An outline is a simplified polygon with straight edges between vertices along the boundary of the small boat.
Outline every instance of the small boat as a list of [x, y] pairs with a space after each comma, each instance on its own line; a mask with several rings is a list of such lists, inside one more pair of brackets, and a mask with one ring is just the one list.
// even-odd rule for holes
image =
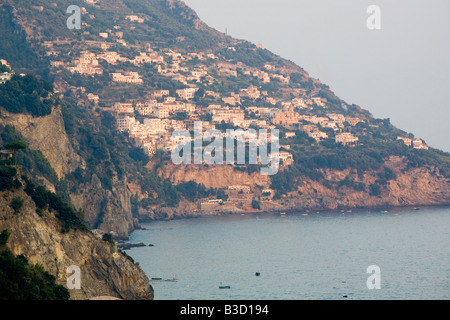
[[305, 214], [301, 214], [304, 216], [308, 216], [308, 214], [306, 212]]
[[162, 282], [158, 281], [152, 281], [152, 284], [159, 284]]
[[281, 212], [280, 215], [286, 215], [286, 213], [285, 212]]
[[219, 289], [230, 289], [231, 287], [227, 285], [225, 286], [219, 286]]
[[151, 278], [151, 280], [162, 280], [162, 278]]
[[178, 282], [178, 279], [177, 278], [174, 278], [170, 279], [165, 279], [166, 282]]
[[255, 275], [256, 276], [260, 276], [260, 272], [256, 272]]

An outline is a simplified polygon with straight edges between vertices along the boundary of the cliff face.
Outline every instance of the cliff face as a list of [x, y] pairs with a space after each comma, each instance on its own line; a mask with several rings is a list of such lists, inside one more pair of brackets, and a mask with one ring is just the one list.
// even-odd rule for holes
[[[36, 118], [26, 114], [13, 114], [1, 109], [0, 118], [0, 125], [12, 125], [21, 134], [31, 150], [40, 150], [55, 171], [60, 180], [78, 168], [85, 169], [86, 161], [76, 152], [77, 148], [84, 148], [80, 145], [75, 148], [65, 130], [64, 121], [60, 107], [55, 107], [50, 115]], [[77, 209], [81, 208], [85, 212], [85, 217], [91, 228], [96, 228], [119, 237], [126, 238], [138, 223], [132, 218], [130, 200], [130, 193], [127, 187], [126, 177], [122, 179], [113, 179], [112, 190], [104, 189], [95, 173], [89, 181], [72, 190], [70, 196], [73, 204]], [[55, 191], [55, 186], [47, 182], [47, 188]]]
[[[372, 195], [367, 190], [363, 191], [357, 191], [348, 187], [343, 187], [336, 189], [330, 189], [321, 184], [311, 180], [305, 180], [303, 184], [298, 189], [299, 192], [292, 192], [282, 199], [282, 205], [291, 209], [328, 209], [333, 210], [337, 209], [360, 208], [392, 207], [407, 206], [425, 206], [446, 205], [450, 204], [450, 185], [445, 177], [434, 171], [434, 168], [413, 168], [403, 173], [399, 171], [396, 179], [390, 181], [383, 187], [379, 196]], [[362, 183], [369, 185], [375, 182], [377, 178], [374, 174], [366, 174], [361, 180]], [[349, 170], [344, 171], [335, 171], [326, 173], [329, 176], [341, 176], [342, 179], [348, 175]]]
[[119, 238], [127, 238], [129, 234], [138, 224], [138, 220], [132, 217], [130, 198], [131, 194], [128, 189], [125, 181], [121, 180], [115, 180], [111, 191], [103, 188], [98, 177], [94, 174], [88, 183], [81, 184], [74, 193], [71, 193], [71, 198], [73, 205], [77, 208], [82, 208], [85, 214], [85, 220], [89, 223], [92, 228], [99, 229], [104, 232], [109, 233]]
[[60, 179], [67, 174], [72, 172], [79, 166], [84, 167], [85, 164], [83, 160], [74, 150], [64, 128], [64, 122], [60, 108], [54, 108], [50, 115], [42, 117], [33, 117], [27, 114], [13, 114], [6, 111], [2, 110], [0, 114], [0, 123], [4, 125], [13, 125], [22, 135], [28, 144], [30, 149], [36, 150], [40, 150], [50, 163]]
[[[151, 208], [147, 210], [140, 208], [138, 212], [140, 219], [144, 220], [177, 218], [202, 214], [214, 214], [220, 212], [238, 212], [247, 207], [251, 207], [252, 200], [258, 200], [262, 210], [327, 210], [386, 207], [411, 206], [423, 206], [446, 205], [450, 204], [450, 185], [448, 179], [434, 166], [425, 166], [417, 168], [408, 168], [406, 159], [398, 157], [392, 157], [386, 160], [385, 164], [395, 175], [394, 179], [389, 180], [381, 187], [379, 195], [375, 195], [370, 192], [370, 185], [374, 184], [379, 180], [378, 172], [370, 171], [360, 176], [353, 170], [321, 170], [326, 180], [330, 182], [331, 186], [326, 186], [322, 183], [306, 178], [301, 181], [297, 189], [285, 195], [279, 200], [275, 201], [269, 197], [262, 196], [261, 189], [270, 188], [270, 177], [260, 175], [258, 171], [252, 174], [235, 170], [230, 166], [226, 165], [208, 166], [178, 166], [168, 163], [161, 167], [158, 172], [163, 179], [169, 179], [175, 184], [191, 181], [213, 188], [226, 188], [233, 185], [245, 185], [251, 187], [251, 194], [243, 194], [229, 193], [228, 201], [225, 205], [203, 210], [196, 204], [186, 201], [182, 202], [177, 208]], [[338, 186], [346, 178], [365, 186], [362, 191], [348, 186]]]
[[158, 172], [163, 179], [170, 179], [172, 183], [177, 184], [182, 182], [193, 181], [204, 185], [208, 188], [227, 188], [233, 185], [258, 185], [266, 187], [270, 184], [270, 180], [269, 176], [264, 176], [260, 174], [259, 169], [256, 173], [249, 174], [246, 172], [240, 172], [227, 165], [215, 165], [207, 167], [196, 165], [175, 165], [171, 163], [167, 163]]
[[[42, 216], [37, 215], [34, 201], [21, 189], [16, 190], [0, 192], [0, 230], [8, 229], [11, 234], [7, 245], [15, 255], [24, 255], [31, 264], [41, 264], [47, 271], [55, 276], [58, 283], [65, 286], [68, 278], [67, 268], [72, 265], [79, 266], [81, 274], [81, 289], [70, 290], [71, 299], [89, 299], [100, 296], [108, 296], [132, 300], [153, 299], [153, 291], [144, 272], [123, 254], [119, 252], [116, 246], [102, 240], [96, 235], [88, 231], [72, 230], [66, 233], [61, 233], [61, 223], [52, 213], [44, 210]], [[22, 208], [16, 213], [8, 206], [14, 197], [21, 197], [24, 201]]]

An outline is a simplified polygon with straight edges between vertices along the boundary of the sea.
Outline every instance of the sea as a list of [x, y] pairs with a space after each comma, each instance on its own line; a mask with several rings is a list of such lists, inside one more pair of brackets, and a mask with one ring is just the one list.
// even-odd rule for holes
[[144, 242], [145, 246], [124, 251], [136, 261], [147, 275], [155, 292], [155, 300], [376, 300], [450, 300], [450, 207], [434, 208], [407, 208], [391, 210], [364, 210], [356, 211], [264, 213], [231, 214], [145, 223], [130, 235], [129, 243]]

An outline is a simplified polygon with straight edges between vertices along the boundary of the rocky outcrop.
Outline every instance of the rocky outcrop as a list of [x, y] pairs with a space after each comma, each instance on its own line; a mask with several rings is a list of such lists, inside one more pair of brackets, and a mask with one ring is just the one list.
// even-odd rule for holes
[[164, 179], [170, 179], [172, 183], [177, 184], [182, 182], [193, 181], [203, 185], [208, 188], [226, 188], [233, 185], [249, 185], [253, 186], [258, 185], [266, 187], [270, 184], [270, 180], [269, 176], [262, 176], [259, 171], [250, 174], [235, 170], [232, 166], [226, 165], [212, 165], [207, 167], [202, 165], [175, 165], [172, 163], [167, 163], [159, 170], [158, 174]]
[[84, 167], [84, 161], [74, 150], [65, 130], [63, 117], [60, 108], [53, 108], [51, 115], [40, 117], [34, 117], [28, 114], [16, 114], [10, 113], [2, 109], [0, 115], [0, 123], [4, 125], [12, 125], [20, 132], [28, 144], [28, 147], [33, 150], [40, 150], [47, 159], [60, 179], [67, 174], [72, 172], [79, 166]]
[[[85, 170], [86, 162], [77, 152], [65, 130], [64, 121], [60, 107], [54, 107], [50, 115], [41, 117], [34, 117], [28, 114], [13, 114], [1, 109], [0, 124], [5, 125], [12, 125], [22, 135], [31, 150], [40, 150], [46, 158], [60, 179], [73, 172], [79, 167]], [[137, 221], [132, 217], [130, 201], [130, 193], [127, 187], [126, 178], [113, 180], [112, 191], [103, 188], [98, 178], [95, 174], [90, 177], [90, 181], [73, 189], [70, 195], [73, 205], [78, 209], [82, 209], [91, 228], [97, 228], [105, 232], [110, 233], [119, 238], [127, 238], [129, 234], [137, 225]], [[54, 191], [56, 187], [44, 178], [40, 177], [48, 189]]]
[[[327, 210], [358, 208], [392, 207], [411, 206], [425, 206], [450, 205], [450, 184], [447, 178], [439, 173], [439, 170], [433, 167], [429, 167], [411, 168], [407, 170], [402, 170], [393, 166], [392, 162], [388, 161], [386, 164], [391, 167], [396, 174], [396, 179], [389, 180], [386, 185], [382, 186], [380, 195], [371, 195], [368, 187], [378, 179], [375, 172], [371, 172], [367, 173], [357, 181], [366, 185], [366, 190], [360, 191], [344, 186], [337, 188], [329, 188], [317, 182], [308, 179], [304, 181], [297, 191], [291, 193], [281, 199], [280, 203], [283, 207], [291, 209], [323, 209]], [[330, 180], [336, 179], [338, 181], [342, 180], [350, 174], [350, 170], [343, 171], [331, 171], [326, 173], [326, 177]]]
[[103, 188], [99, 178], [94, 174], [91, 178], [90, 182], [79, 186], [76, 191], [71, 194], [71, 200], [73, 205], [77, 208], [82, 208], [84, 212], [84, 218], [92, 228], [99, 229], [104, 232], [109, 233], [118, 238], [127, 238], [130, 232], [138, 226], [138, 220], [132, 217], [130, 198], [131, 194], [125, 182], [120, 180], [115, 180], [111, 190]]
[[[169, 179], [175, 184], [190, 181], [194, 181], [207, 187], [220, 188], [226, 188], [232, 185], [250, 185], [253, 194], [248, 196], [246, 200], [236, 200], [232, 203], [209, 210], [200, 210], [198, 204], [183, 201], [177, 208], [138, 208], [138, 215], [141, 220], [170, 219], [233, 212], [242, 212], [245, 207], [249, 207], [253, 198], [259, 200], [262, 211], [297, 210], [330, 210], [386, 207], [450, 205], [450, 181], [435, 167], [425, 166], [417, 168], [407, 168], [407, 159], [396, 157], [386, 159], [385, 166], [391, 169], [395, 174], [395, 179], [391, 179], [381, 186], [380, 195], [373, 195], [370, 191], [370, 185], [375, 184], [379, 178], [378, 172], [370, 171], [360, 176], [352, 170], [321, 170], [326, 180], [331, 183], [327, 186], [323, 183], [303, 177], [297, 189], [289, 193], [278, 200], [274, 200], [269, 197], [260, 197], [257, 190], [261, 188], [268, 188], [271, 180], [266, 176], [261, 176], [258, 171], [250, 175], [245, 172], [236, 171], [230, 166], [190, 166], [166, 164], [159, 169], [160, 176], [164, 179]], [[365, 186], [364, 190], [360, 191], [345, 185], [339, 186], [340, 182], [348, 178]]]
[[[8, 229], [11, 234], [7, 245], [15, 255], [24, 255], [30, 264], [40, 264], [50, 273], [54, 275], [59, 284], [66, 286], [68, 277], [67, 268], [73, 265], [80, 267], [81, 277], [81, 289], [70, 290], [71, 299], [81, 300], [90, 299], [101, 296], [106, 296], [130, 300], [153, 299], [153, 290], [144, 272], [125, 255], [118, 250], [116, 246], [108, 242], [103, 241], [100, 237], [89, 231], [71, 230], [66, 233], [61, 233], [61, 223], [55, 216], [53, 212], [43, 211], [42, 215], [37, 214], [34, 202], [23, 190], [7, 191], [0, 192], [0, 230]], [[16, 214], [9, 204], [14, 197], [20, 197], [25, 201], [22, 207]]]

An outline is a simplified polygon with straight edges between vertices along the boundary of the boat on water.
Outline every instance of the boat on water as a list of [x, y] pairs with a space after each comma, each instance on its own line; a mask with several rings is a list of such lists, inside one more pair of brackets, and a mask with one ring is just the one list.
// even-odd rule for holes
[[286, 215], [286, 212], [280, 212], [280, 215]]
[[163, 281], [170, 282], [176, 282], [180, 281], [176, 278], [171, 278], [173, 279], [166, 279]]
[[163, 279], [158, 277], [155, 277], [151, 278], [151, 280], [161, 280]]
[[224, 286], [219, 286], [219, 289], [230, 289], [232, 288], [228, 285]]

